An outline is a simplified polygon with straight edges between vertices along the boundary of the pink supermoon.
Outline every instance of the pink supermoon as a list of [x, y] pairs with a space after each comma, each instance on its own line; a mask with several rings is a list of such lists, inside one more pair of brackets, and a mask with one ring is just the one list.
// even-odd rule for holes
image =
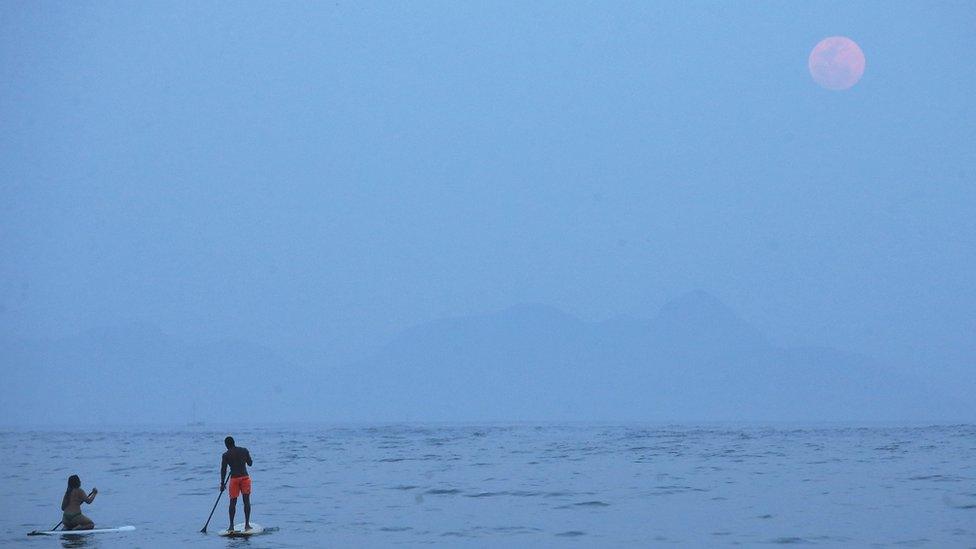
[[855, 85], [861, 78], [865, 69], [865, 57], [859, 46], [851, 39], [841, 36], [827, 37], [817, 44], [810, 53], [808, 63], [809, 70], [813, 79], [824, 88], [835, 90], [845, 90]]

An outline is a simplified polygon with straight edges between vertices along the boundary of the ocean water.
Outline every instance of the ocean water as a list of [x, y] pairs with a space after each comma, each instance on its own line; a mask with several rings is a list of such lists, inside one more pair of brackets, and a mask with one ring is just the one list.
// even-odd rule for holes
[[[757, 426], [495, 424], [491, 425], [283, 426], [254, 429], [156, 428], [95, 431], [9, 431], [0, 433], [3, 469], [0, 503], [0, 547], [381, 547], [400, 546], [499, 547], [766, 546], [784, 544], [813, 544], [838, 547], [976, 547], [976, 426], [878, 427], [834, 426], [765, 427]], [[217, 496], [222, 438], [229, 433], [253, 453], [253, 520], [273, 530], [251, 540], [229, 540], [215, 535], [227, 522], [225, 493], [206, 535], [199, 532]], [[80, 474], [85, 488], [99, 487], [99, 497], [84, 511], [100, 526], [135, 524], [136, 532], [74, 539], [26, 537], [28, 530], [49, 528], [60, 519], [59, 505], [68, 474]]]

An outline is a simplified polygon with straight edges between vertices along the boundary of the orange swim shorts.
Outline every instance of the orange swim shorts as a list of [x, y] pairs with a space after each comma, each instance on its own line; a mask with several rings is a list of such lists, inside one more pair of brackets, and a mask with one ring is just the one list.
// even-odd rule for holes
[[246, 495], [251, 495], [251, 480], [249, 476], [244, 476], [240, 477], [231, 477], [229, 485], [229, 498], [237, 498], [242, 493]]

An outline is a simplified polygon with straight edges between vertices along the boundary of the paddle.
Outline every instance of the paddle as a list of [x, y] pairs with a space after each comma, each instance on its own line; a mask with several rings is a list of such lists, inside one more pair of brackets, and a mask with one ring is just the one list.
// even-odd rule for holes
[[[57, 529], [63, 522], [63, 520], [56, 524], [56, 525], [49, 529], [49, 531], [53, 531]], [[27, 534], [29, 536], [37, 535], [41, 535], [41, 533], [35, 530]]]
[[212, 517], [223, 493], [226, 483], [227, 477], [223, 477], [221, 484], [221, 489], [215, 502], [211, 512], [203, 528], [201, 529], [200, 533], [207, 533], [207, 528]]

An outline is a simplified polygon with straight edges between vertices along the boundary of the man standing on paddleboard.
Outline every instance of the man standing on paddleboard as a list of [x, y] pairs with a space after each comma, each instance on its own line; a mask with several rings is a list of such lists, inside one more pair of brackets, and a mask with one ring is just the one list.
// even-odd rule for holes
[[243, 502], [245, 517], [245, 531], [251, 530], [250, 519], [250, 505], [251, 481], [246, 468], [252, 465], [252, 460], [248, 450], [243, 447], [236, 447], [233, 437], [228, 436], [224, 439], [227, 451], [222, 454], [221, 476], [221, 493], [225, 488], [226, 469], [230, 466], [229, 501], [229, 514], [230, 524], [228, 531], [233, 532], [235, 528], [235, 519], [237, 498], [243, 494]]

